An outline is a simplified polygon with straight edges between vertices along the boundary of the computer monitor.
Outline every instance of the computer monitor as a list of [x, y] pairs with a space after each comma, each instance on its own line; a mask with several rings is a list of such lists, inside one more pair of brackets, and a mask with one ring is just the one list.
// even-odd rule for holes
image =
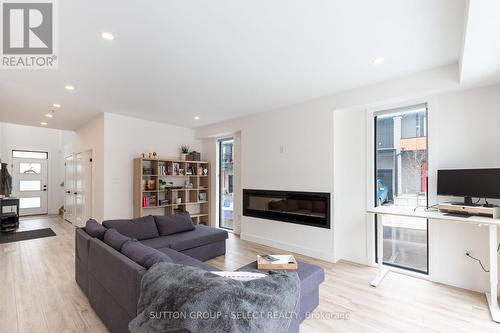
[[500, 168], [485, 168], [483, 169], [454, 169], [438, 170], [437, 189], [437, 195], [450, 196], [464, 197], [464, 204], [472, 204], [472, 198], [500, 199]]

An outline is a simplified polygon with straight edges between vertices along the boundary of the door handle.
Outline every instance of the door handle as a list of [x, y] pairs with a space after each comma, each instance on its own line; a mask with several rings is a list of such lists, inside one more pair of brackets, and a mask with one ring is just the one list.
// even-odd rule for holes
[[43, 191], [47, 191], [46, 187], [45, 189], [44, 187]]
[[65, 192], [68, 194], [70, 194], [72, 192], [68, 190], [68, 191]]
[[77, 195], [77, 192], [72, 193], [75, 195]]

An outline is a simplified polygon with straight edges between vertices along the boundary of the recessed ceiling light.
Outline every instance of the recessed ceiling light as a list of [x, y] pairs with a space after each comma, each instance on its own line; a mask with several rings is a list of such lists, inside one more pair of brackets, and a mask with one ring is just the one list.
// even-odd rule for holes
[[47, 113], [45, 116], [48, 118], [53, 118], [54, 115], [51, 113]]
[[46, 122], [41, 122], [40, 125], [42, 126], [46, 126], [49, 124]]
[[66, 90], [72, 91], [75, 90], [75, 87], [71, 85], [67, 85], [65, 86]]
[[62, 106], [59, 104], [53, 104], [52, 106], [56, 108], [60, 108]]
[[101, 37], [107, 40], [112, 40], [114, 39], [114, 35], [110, 33], [106, 32], [103, 32], [101, 35]]
[[199, 116], [195, 116], [194, 118], [195, 120], [199, 120], [201, 118]]
[[384, 58], [377, 58], [373, 60], [373, 64], [375, 65], [379, 65], [383, 63], [384, 62]]

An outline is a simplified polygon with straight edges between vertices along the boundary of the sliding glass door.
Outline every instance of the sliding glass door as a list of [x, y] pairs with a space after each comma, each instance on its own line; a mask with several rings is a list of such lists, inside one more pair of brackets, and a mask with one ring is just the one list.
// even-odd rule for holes
[[233, 217], [234, 195], [233, 196], [234, 178], [233, 162], [234, 152], [234, 139], [232, 138], [219, 140], [219, 163], [218, 167], [219, 181], [219, 187], [218, 191], [219, 195], [219, 227], [233, 230], [234, 226], [233, 221]]
[[[374, 122], [375, 130], [375, 205], [390, 205], [424, 209], [428, 204], [427, 177], [428, 156], [427, 151], [427, 108], [426, 104], [412, 106], [376, 113]], [[385, 264], [420, 272], [428, 273], [428, 220], [420, 218], [384, 216], [383, 240], [376, 240], [376, 242], [383, 241], [383, 259]]]

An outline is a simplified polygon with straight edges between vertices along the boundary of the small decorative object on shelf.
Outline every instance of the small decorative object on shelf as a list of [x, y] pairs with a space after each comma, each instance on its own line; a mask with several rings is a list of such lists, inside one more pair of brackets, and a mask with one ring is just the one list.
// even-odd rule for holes
[[191, 189], [193, 188], [193, 184], [190, 182], [188, 181], [190, 180], [186, 180], [185, 183], [184, 188], [187, 189]]
[[165, 206], [169, 204], [169, 200], [167, 199], [160, 199], [159, 201], [159, 205], [161, 206]]
[[154, 159], [158, 159], [158, 156], [156, 152], [153, 152], [152, 155]]
[[203, 169], [200, 165], [197, 169], [197, 175], [201, 176], [202, 174], [203, 176]]
[[175, 201], [176, 203], [177, 204], [181, 204], [182, 203], [182, 199], [183, 198], [179, 197], [178, 198], [177, 197]]
[[169, 190], [174, 184], [172, 182], [168, 182], [162, 179], [158, 179], [158, 188], [160, 191]]
[[201, 153], [195, 151], [191, 151], [190, 153], [192, 161], [200, 161], [201, 159]]
[[208, 168], [206, 167], [204, 168], [203, 169], [203, 175], [206, 176], [208, 175]]
[[201, 201], [207, 201], [207, 193], [203, 192], [202, 192], [198, 194], [198, 200]]
[[194, 168], [191, 166], [190, 166], [187, 168], [186, 175], [194, 175]]
[[156, 188], [156, 181], [154, 180], [147, 180], [146, 183], [146, 190], [155, 190]]
[[179, 169], [179, 175], [184, 175], [185, 173], [184, 174], [184, 169], [180, 168], [182, 169]]
[[174, 163], [172, 164], [173, 166], [172, 175], [178, 175], [179, 173], [180, 164], [178, 163]]
[[188, 160], [188, 156], [190, 152], [190, 148], [189, 145], [181, 145], [180, 150], [180, 160]]

